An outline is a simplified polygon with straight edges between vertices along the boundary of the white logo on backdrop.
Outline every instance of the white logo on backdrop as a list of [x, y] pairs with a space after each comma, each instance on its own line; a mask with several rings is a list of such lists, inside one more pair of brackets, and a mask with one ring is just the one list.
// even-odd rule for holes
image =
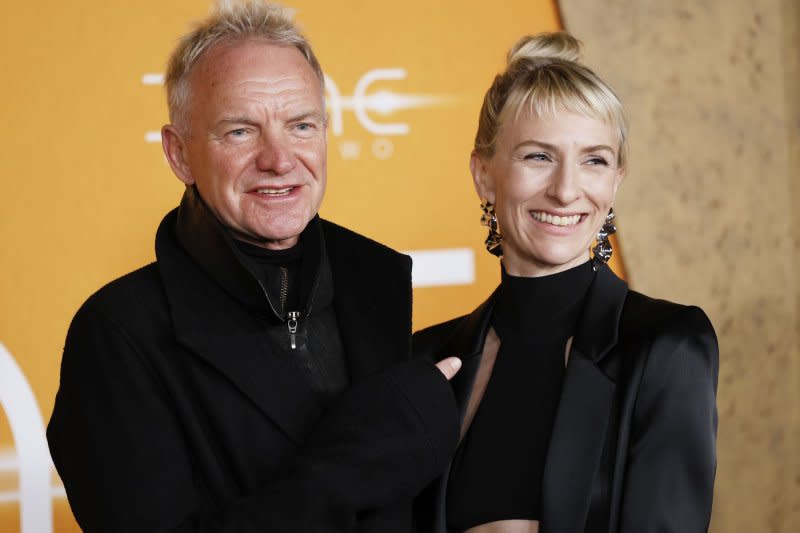
[[0, 343], [0, 406], [5, 412], [13, 437], [17, 455], [0, 455], [0, 472], [17, 470], [18, 476], [19, 492], [0, 492], [0, 503], [19, 500], [21, 533], [52, 533], [52, 495], [63, 496], [63, 489], [52, 490], [50, 482], [52, 464], [46, 442], [44, 423], [34, 395], [26, 378], [17, 363], [2, 343]]
[[[352, 111], [361, 127], [376, 136], [372, 141], [371, 150], [374, 157], [378, 159], [389, 159], [394, 152], [394, 146], [389, 136], [409, 135], [411, 129], [409, 123], [380, 121], [374, 115], [386, 117], [398, 111], [442, 105], [448, 102], [452, 98], [434, 95], [397, 93], [389, 90], [381, 90], [368, 94], [368, 90], [374, 82], [403, 80], [408, 76], [404, 68], [382, 68], [368, 71], [356, 83], [352, 96], [344, 96], [333, 79], [325, 74], [325, 85], [331, 132], [336, 137], [341, 137], [344, 133], [342, 116], [344, 111]], [[362, 141], [344, 138], [338, 141], [339, 153], [343, 159], [358, 159], [362, 151]]]
[[[424, 108], [442, 105], [452, 101], [452, 97], [423, 94], [409, 94], [383, 90], [368, 93], [369, 88], [376, 82], [397, 81], [406, 79], [407, 71], [402, 68], [381, 68], [368, 71], [359, 78], [350, 96], [343, 95], [337, 83], [325, 73], [326, 102], [330, 123], [330, 131], [337, 140], [337, 145], [340, 156], [344, 159], [358, 159], [364, 154], [362, 141], [344, 137], [343, 115], [345, 111], [353, 112], [357, 121], [362, 128], [374, 136], [369, 147], [372, 157], [383, 160], [388, 159], [394, 154], [394, 144], [389, 137], [408, 135], [412, 129], [408, 123], [387, 120], [390, 115], [403, 110]], [[142, 76], [141, 83], [147, 86], [162, 86], [164, 79], [161, 73], [147, 73]], [[149, 143], [161, 143], [160, 131], [147, 131], [144, 140]]]

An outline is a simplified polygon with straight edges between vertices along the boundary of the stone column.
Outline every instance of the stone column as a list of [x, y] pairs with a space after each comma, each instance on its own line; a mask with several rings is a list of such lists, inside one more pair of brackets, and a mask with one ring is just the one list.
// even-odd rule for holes
[[712, 532], [800, 532], [800, 283], [800, 37], [800, 3], [796, 0], [714, 0], [695, 1], [629, 0], [560, 0], [564, 26], [585, 43], [585, 61], [616, 89], [629, 113], [631, 145], [630, 171], [620, 190], [616, 208], [628, 275], [633, 288], [652, 296], [701, 306], [710, 316], [720, 339], [721, 363], [718, 403], [720, 415], [717, 482], [712, 523]]

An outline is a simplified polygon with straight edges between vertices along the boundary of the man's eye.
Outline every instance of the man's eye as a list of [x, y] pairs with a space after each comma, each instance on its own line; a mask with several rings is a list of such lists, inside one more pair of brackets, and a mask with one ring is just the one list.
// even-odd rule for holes
[[314, 125], [312, 123], [308, 122], [301, 122], [303, 123], [298, 123], [295, 128], [301, 131], [307, 131], [313, 129]]
[[247, 130], [244, 128], [238, 128], [228, 132], [228, 134], [235, 137], [239, 137], [245, 135]]

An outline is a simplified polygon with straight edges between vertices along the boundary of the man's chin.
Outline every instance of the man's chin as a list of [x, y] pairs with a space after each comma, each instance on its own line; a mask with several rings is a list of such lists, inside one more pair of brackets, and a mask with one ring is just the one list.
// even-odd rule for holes
[[278, 250], [290, 248], [298, 242], [299, 236], [305, 228], [307, 224], [293, 228], [281, 231], [277, 231], [273, 228], [268, 231], [264, 230], [245, 233], [241, 232], [234, 232], [234, 237], [245, 242], [268, 249]]

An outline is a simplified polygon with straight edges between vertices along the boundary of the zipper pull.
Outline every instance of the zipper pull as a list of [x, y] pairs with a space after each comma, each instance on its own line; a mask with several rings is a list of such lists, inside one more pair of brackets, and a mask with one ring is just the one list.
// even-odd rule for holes
[[296, 349], [296, 334], [298, 325], [298, 321], [300, 317], [300, 311], [291, 311], [287, 313], [287, 325], [289, 334], [290, 344], [292, 350]]

